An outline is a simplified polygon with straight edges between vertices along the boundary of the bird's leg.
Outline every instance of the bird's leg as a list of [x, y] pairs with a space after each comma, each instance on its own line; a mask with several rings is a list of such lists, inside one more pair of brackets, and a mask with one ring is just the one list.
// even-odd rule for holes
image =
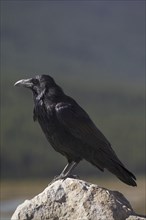
[[69, 163], [68, 163], [63, 170], [59, 176], [55, 177], [55, 180], [61, 179], [65, 179], [67, 177], [71, 176], [71, 173], [75, 167], [76, 167], [78, 163], [74, 161], [73, 161]]
[[73, 170], [77, 165], [78, 163], [74, 161], [72, 161], [72, 162], [67, 164], [63, 170], [60, 175], [61, 175], [65, 177], [70, 175]]

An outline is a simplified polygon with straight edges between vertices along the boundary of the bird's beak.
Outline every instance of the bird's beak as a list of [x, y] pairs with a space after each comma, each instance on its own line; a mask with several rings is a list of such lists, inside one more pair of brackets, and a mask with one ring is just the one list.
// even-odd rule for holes
[[32, 82], [32, 78], [28, 79], [23, 79], [18, 81], [13, 85], [16, 86], [22, 86], [28, 88], [32, 88], [33, 84]]

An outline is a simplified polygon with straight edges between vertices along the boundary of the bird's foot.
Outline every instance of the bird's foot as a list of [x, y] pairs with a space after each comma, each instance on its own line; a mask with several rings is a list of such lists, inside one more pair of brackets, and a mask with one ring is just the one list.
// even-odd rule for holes
[[55, 177], [52, 182], [54, 182], [58, 180], [63, 180], [63, 181], [67, 178], [79, 179], [78, 178], [80, 177], [76, 175], [73, 175], [69, 174], [71, 175], [66, 175], [60, 174], [59, 176], [55, 176]]

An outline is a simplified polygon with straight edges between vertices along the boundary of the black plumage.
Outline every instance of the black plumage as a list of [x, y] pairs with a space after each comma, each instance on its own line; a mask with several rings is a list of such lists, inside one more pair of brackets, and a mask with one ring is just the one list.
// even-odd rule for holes
[[92, 121], [86, 112], [79, 106], [75, 100], [65, 94], [61, 88], [56, 84], [53, 78], [47, 75], [39, 75], [34, 78], [20, 80], [14, 84], [17, 85], [21, 85], [32, 90], [33, 94], [34, 104], [34, 110], [33, 115], [34, 121], [38, 121], [47, 139], [54, 149], [66, 157], [68, 161], [68, 163], [58, 178], [65, 178], [70, 175], [75, 166], [83, 159], [87, 160], [89, 162], [98, 168], [103, 172], [105, 168], [117, 176], [120, 180], [129, 185], [136, 186], [135, 177], [123, 164], [116, 155], [109, 142], [105, 137], [99, 130]]

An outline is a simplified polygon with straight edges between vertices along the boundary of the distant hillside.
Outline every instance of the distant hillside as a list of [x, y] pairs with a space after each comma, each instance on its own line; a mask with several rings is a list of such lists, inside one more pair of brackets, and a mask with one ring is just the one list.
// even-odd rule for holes
[[[124, 87], [117, 87], [116, 85], [111, 87], [97, 81], [97, 88], [88, 82], [81, 84], [81, 82], [72, 83], [66, 79], [66, 81], [58, 83], [63, 86], [65, 92], [75, 98], [89, 114], [97, 126], [102, 131], [112, 144], [113, 147], [123, 162], [133, 171], [139, 173], [143, 173], [145, 170], [145, 125], [144, 121], [145, 115], [145, 110], [144, 106], [145, 100], [143, 89], [140, 87], [131, 87], [131, 85]], [[1, 146], [2, 152], [1, 156], [2, 168], [2, 177], [9, 178], [16, 177], [20, 178], [25, 177], [44, 177], [56, 175], [65, 164], [66, 160], [49, 146], [38, 124], [33, 122], [32, 118], [33, 104], [30, 92], [24, 89], [13, 87], [14, 80], [10, 77], [2, 86], [2, 97], [1, 102], [2, 106], [1, 111]], [[78, 168], [78, 172], [81, 172], [81, 175], [95, 175], [99, 172], [87, 163], [82, 163]]]

